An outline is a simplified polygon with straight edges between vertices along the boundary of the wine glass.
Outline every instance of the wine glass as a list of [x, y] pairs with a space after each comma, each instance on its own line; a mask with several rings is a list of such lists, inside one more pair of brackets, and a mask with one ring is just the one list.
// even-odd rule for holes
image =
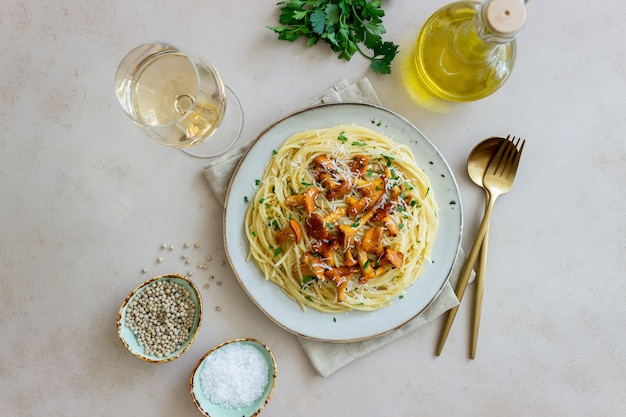
[[138, 46], [125, 56], [118, 67], [115, 79], [115, 92], [121, 106], [134, 123], [138, 126], [152, 139], [161, 144], [181, 149], [191, 155], [201, 157], [213, 157], [224, 153], [234, 144], [241, 132], [243, 124], [243, 113], [238, 98], [230, 88], [226, 87], [216, 69], [203, 59], [190, 55], [167, 43], [159, 42]]

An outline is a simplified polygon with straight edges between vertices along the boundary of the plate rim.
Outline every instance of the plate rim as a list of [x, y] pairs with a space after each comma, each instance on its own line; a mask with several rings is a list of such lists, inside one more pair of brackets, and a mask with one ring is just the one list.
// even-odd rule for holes
[[[229, 182], [224, 201], [223, 210], [223, 240], [226, 256], [232, 271], [240, 286], [248, 298], [264, 315], [281, 328], [290, 333], [302, 338], [314, 341], [336, 343], [348, 343], [368, 340], [392, 333], [405, 326], [418, 317], [435, 302], [449, 282], [451, 273], [455, 270], [461, 248], [464, 218], [460, 190], [455, 176], [450, 166], [439, 150], [434, 144], [423, 132], [407, 119], [394, 111], [376, 104], [361, 102], [344, 101], [340, 102], [323, 103], [299, 109], [280, 118], [266, 126], [254, 139], [247, 144], [246, 148], [237, 162]], [[421, 135], [444, 163], [454, 187], [457, 200], [456, 205], [459, 211], [458, 232], [459, 237], [457, 241], [453, 260], [440, 286], [431, 299], [420, 310], [402, 322], [388, 329], [363, 336], [340, 339], [313, 336], [294, 329], [286, 325], [267, 311], [251, 293], [242, 280], [233, 262], [229, 248], [229, 242], [227, 230], [227, 213], [229, 199], [240, 168], [255, 146], [268, 132], [277, 126], [298, 115], [322, 108], [333, 107], [356, 107], [354, 106], [373, 109], [390, 115], [399, 119]], [[376, 313], [377, 310], [369, 312], [356, 312], [358, 313], [369, 314]], [[413, 152], [413, 147], [409, 146]]]

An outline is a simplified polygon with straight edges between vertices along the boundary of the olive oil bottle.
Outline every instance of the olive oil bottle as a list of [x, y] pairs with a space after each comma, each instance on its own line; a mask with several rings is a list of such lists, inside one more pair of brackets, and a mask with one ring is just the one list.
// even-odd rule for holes
[[419, 33], [414, 50], [414, 58], [418, 80], [430, 93], [443, 99], [460, 102], [477, 100], [492, 94], [506, 82], [513, 68], [516, 55], [516, 37], [522, 30], [526, 21], [526, 11], [522, 0], [486, 0], [482, 1], [460, 1], [449, 4], [435, 12], [426, 22]]

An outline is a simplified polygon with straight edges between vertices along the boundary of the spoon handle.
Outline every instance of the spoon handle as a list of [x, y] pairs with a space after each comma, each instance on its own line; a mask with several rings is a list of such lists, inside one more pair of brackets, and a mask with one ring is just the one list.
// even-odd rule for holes
[[474, 310], [472, 325], [471, 343], [470, 350], [470, 355], [471, 359], [474, 359], [476, 355], [478, 335], [482, 310], [482, 304], [484, 291], [488, 244], [489, 227], [487, 227], [482, 241], [481, 250], [480, 248], [478, 263], [475, 269], [476, 274], [475, 281], [475, 287]]
[[[476, 262], [482, 242], [489, 224], [489, 221], [493, 207], [498, 195], [494, 194], [489, 200], [485, 209], [485, 214], [479, 228], [473, 244], [467, 258], [460, 275], [455, 291], [459, 304], [462, 299], [473, 268]], [[437, 357], [441, 354], [453, 322], [458, 311], [459, 305], [450, 309], [439, 340], [436, 351]]]

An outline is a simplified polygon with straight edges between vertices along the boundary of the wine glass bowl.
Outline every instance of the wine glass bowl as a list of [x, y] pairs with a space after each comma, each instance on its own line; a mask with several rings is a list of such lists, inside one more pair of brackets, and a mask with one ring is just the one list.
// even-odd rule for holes
[[[235, 142], [241, 131], [243, 118], [238, 100], [232, 91], [226, 87], [218, 72], [211, 64], [204, 60], [186, 53], [167, 43], [158, 42], [138, 46], [127, 54], [120, 63], [115, 78], [115, 90], [117, 98], [125, 112], [135, 124], [150, 138], [163, 145], [180, 148], [193, 155], [200, 156], [214, 156], [224, 152]], [[227, 114], [227, 110], [239, 113], [228, 119], [234, 125], [223, 130]], [[210, 139], [204, 150], [192, 149]], [[219, 127], [220, 134], [218, 139], [215, 134]]]

